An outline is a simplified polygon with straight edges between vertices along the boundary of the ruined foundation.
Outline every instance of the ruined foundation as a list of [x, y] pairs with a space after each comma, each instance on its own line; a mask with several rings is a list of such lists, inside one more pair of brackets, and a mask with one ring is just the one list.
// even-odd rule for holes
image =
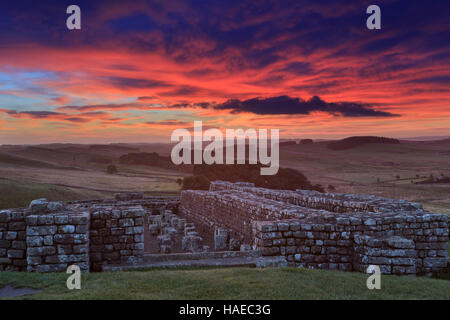
[[[233, 183], [217, 181], [211, 183], [210, 191], [187, 190], [181, 192], [181, 197], [145, 197], [139, 193], [118, 194], [115, 199], [99, 201], [49, 202], [44, 199], [34, 200], [28, 208], [0, 210], [0, 270], [13, 270], [35, 272], [61, 272], [74, 263], [84, 272], [122, 269], [138, 267], [202, 266], [206, 265], [227, 266], [283, 266], [365, 272], [369, 265], [378, 265], [384, 274], [414, 275], [447, 272], [449, 267], [448, 250], [449, 231], [447, 215], [427, 212], [419, 204], [406, 201], [366, 196], [324, 193], [302, 190], [292, 191], [255, 188], [251, 183]], [[145, 246], [149, 241], [155, 251], [151, 252]]]
[[384, 274], [406, 274], [411, 275], [444, 272], [448, 267], [448, 244], [449, 238], [448, 215], [426, 212], [420, 204], [406, 201], [366, 196], [324, 193], [302, 190], [292, 191], [257, 188], [248, 183], [233, 183], [217, 181], [211, 183], [210, 191], [183, 191], [181, 196], [180, 213], [190, 220], [203, 225], [210, 230], [220, 228], [229, 230], [231, 237], [252, 246], [254, 250], [261, 250], [263, 256], [284, 256], [290, 265], [299, 267], [364, 272], [370, 264], [378, 265]]

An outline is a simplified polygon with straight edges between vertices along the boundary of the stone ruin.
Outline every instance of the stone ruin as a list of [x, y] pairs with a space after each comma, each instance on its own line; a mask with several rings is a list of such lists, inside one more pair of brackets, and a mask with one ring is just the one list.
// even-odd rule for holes
[[257, 188], [251, 183], [235, 183], [216, 181], [211, 183], [210, 191], [186, 190], [181, 192], [181, 197], [144, 197], [142, 193], [116, 194], [115, 199], [61, 203], [40, 199], [32, 201], [29, 208], [0, 210], [0, 270], [16, 270], [34, 272], [64, 272], [69, 265], [76, 264], [84, 271], [121, 270], [126, 267], [177, 266], [176, 260], [196, 260], [192, 265], [202, 265], [201, 259], [209, 259], [210, 265], [296, 266], [296, 267], [365, 272], [369, 265], [378, 265], [383, 273], [412, 275], [445, 272], [449, 270], [448, 248], [449, 232], [447, 215], [425, 211], [419, 203], [368, 196], [325, 193], [303, 190], [292, 191]]
[[384, 274], [404, 274], [411, 275], [437, 273], [447, 271], [449, 266], [448, 251], [449, 232], [448, 215], [426, 212], [420, 204], [406, 201], [359, 195], [325, 193], [303, 190], [292, 191], [257, 188], [251, 183], [234, 183], [218, 181], [211, 183], [210, 191], [182, 191], [179, 212], [188, 219], [208, 230], [221, 229], [229, 231], [229, 239], [261, 251], [263, 256], [281, 256], [286, 258], [288, 265], [306, 268], [328, 269], [365, 272], [369, 265], [378, 265]]
[[167, 209], [174, 210], [179, 206], [179, 197], [144, 197], [140, 193], [116, 194], [116, 198], [111, 200], [77, 201], [64, 204], [59, 202], [50, 202], [45, 199], [33, 200], [28, 208], [0, 210], [0, 270], [8, 270], [38, 272], [64, 272], [69, 265], [75, 264], [79, 266], [82, 272], [101, 271], [104, 265], [115, 264], [141, 264], [144, 254], [144, 224], [146, 216], [160, 213]]

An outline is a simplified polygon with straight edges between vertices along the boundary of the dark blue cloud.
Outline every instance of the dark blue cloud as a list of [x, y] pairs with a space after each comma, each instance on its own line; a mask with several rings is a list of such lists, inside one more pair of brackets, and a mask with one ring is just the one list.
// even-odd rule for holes
[[149, 88], [162, 87], [166, 87], [170, 86], [169, 84], [163, 81], [156, 80], [152, 80], [136, 78], [114, 77], [107, 77], [106, 81], [116, 87], [123, 88]]
[[128, 16], [110, 20], [107, 24], [113, 31], [121, 33], [136, 32], [143, 32], [155, 30], [159, 27], [150, 17], [143, 13], [134, 13]]
[[317, 96], [315, 96], [308, 100], [286, 96], [279, 96], [262, 99], [260, 98], [255, 98], [242, 101], [241, 100], [233, 99], [220, 104], [213, 104], [208, 106], [217, 110], [232, 110], [232, 113], [248, 112], [260, 115], [280, 115], [284, 114], [307, 115], [315, 111], [319, 111], [347, 117], [393, 117], [398, 115], [387, 112], [374, 110], [371, 105], [352, 102], [326, 102]]
[[424, 84], [422, 83], [431, 84], [450, 84], [450, 75], [448, 76], [436, 76], [426, 77], [422, 77], [415, 79], [407, 81], [409, 83], [419, 83]]
[[[450, 44], [450, 1], [434, 0], [380, 0], [376, 2], [382, 9], [382, 30], [372, 31], [365, 29], [366, 16], [365, 9], [373, 2], [368, 0], [354, 1], [334, 0], [310, 1], [294, 0], [278, 1], [238, 0], [224, 1], [220, 0], [152, 1], [72, 1], [60, 0], [38, 1], [22, 0], [18, 1], [1, 1], [0, 6], [0, 46], [12, 46], [30, 42], [65, 48], [84, 46], [113, 50], [117, 48], [147, 52], [158, 50], [180, 63], [189, 63], [197, 58], [211, 57], [221, 61], [227, 52], [234, 52], [233, 58], [227, 55], [225, 62], [228, 70], [260, 69], [282, 62], [286, 52], [297, 52], [306, 56], [321, 50], [328, 50], [332, 56], [349, 57], [371, 55], [395, 48], [404, 54], [425, 53], [430, 56], [423, 63], [434, 64], [449, 60]], [[82, 31], [70, 33], [65, 27], [67, 6], [76, 3], [82, 8]], [[286, 71], [296, 74], [307, 74], [313, 71], [307, 64], [296, 63], [285, 66]], [[207, 43], [208, 47], [191, 45], [197, 41]], [[114, 14], [106, 15], [110, 7], [115, 7]], [[383, 60], [373, 59], [373, 65], [381, 64]], [[390, 68], [384, 63], [383, 68]]]

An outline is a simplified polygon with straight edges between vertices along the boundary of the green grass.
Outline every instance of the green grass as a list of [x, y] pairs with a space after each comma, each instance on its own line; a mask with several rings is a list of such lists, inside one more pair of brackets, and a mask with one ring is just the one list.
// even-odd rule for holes
[[83, 274], [81, 290], [67, 290], [66, 285], [67, 274], [45, 274], [10, 272], [0, 272], [0, 286], [9, 283], [17, 287], [30, 287], [43, 290], [30, 296], [19, 297], [19, 299], [450, 299], [450, 280], [420, 277], [394, 276], [382, 276], [381, 290], [368, 290], [366, 286], [367, 275], [358, 273], [287, 268], [254, 269], [250, 268], [218, 268], [214, 269], [184, 269]]
[[63, 201], [101, 198], [103, 198], [101, 194], [92, 191], [80, 190], [76, 190], [64, 187], [57, 186], [49, 184], [45, 184], [28, 182], [23, 182], [6, 179], [0, 179], [0, 210], [4, 209], [22, 207], [28, 206], [32, 200], [40, 198], [46, 198], [52, 201]]

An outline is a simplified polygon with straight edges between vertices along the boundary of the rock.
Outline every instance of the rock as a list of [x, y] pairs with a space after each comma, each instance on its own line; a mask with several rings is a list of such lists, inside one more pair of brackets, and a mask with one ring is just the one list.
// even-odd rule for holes
[[227, 248], [228, 236], [228, 231], [224, 229], [218, 228], [216, 228], [214, 236], [214, 247], [216, 251], [220, 250], [224, 250]]
[[59, 202], [49, 202], [47, 206], [47, 210], [51, 212], [55, 212], [60, 211], [64, 209], [64, 207], [63, 203]]
[[232, 238], [231, 238], [229, 242], [229, 250], [232, 251], [238, 251], [240, 248], [240, 240]]
[[159, 226], [156, 224], [150, 224], [149, 227], [150, 234], [155, 235], [153, 236], [158, 235], [159, 231]]
[[201, 246], [202, 238], [198, 236], [184, 236], [182, 240], [182, 248], [184, 251], [193, 252], [197, 252], [201, 251]]
[[388, 239], [387, 240], [388, 245], [393, 248], [406, 249], [414, 249], [415, 245], [413, 240], [411, 240], [396, 236], [395, 236]]
[[160, 252], [164, 254], [170, 253], [171, 251], [171, 246], [169, 245], [161, 245], [160, 248]]
[[29, 206], [30, 214], [33, 214], [45, 212], [47, 211], [47, 207], [49, 203], [46, 198], [42, 198], [40, 199], [32, 200]]
[[139, 200], [144, 198], [144, 194], [143, 193], [135, 192], [132, 192], [128, 193], [119, 193], [115, 194], [115, 199], [121, 201]]

